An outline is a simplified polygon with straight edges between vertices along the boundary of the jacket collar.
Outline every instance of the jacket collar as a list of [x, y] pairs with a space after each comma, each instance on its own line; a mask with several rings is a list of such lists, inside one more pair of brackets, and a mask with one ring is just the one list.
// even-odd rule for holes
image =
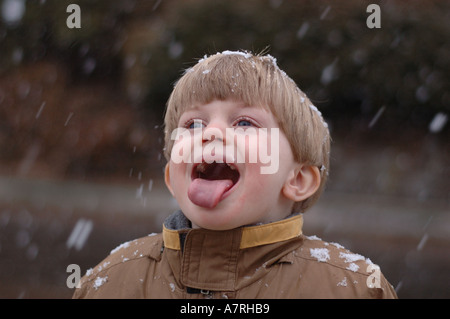
[[203, 229], [189, 229], [190, 223], [182, 213], [181, 211], [178, 211], [167, 218], [163, 226], [163, 234], [164, 246], [169, 249], [182, 250], [181, 244], [184, 241], [182, 237], [189, 232], [205, 232], [217, 235], [229, 232], [236, 232], [241, 234], [239, 242], [239, 248], [244, 249], [274, 243], [291, 239], [300, 236], [302, 233], [303, 219], [301, 214], [295, 215], [291, 217], [272, 223], [253, 226], [247, 226], [239, 228], [235, 230], [223, 231], [211, 231]]
[[297, 247], [300, 239], [302, 224], [302, 215], [296, 215], [283, 220], [268, 224], [243, 227], [225, 231], [214, 231], [203, 229], [196, 229], [188, 228], [189, 222], [180, 211], [168, 217], [163, 227], [164, 255], [177, 282], [181, 286], [188, 287], [188, 292], [193, 290], [224, 291], [234, 291], [260, 279], [266, 273], [273, 264], [281, 262], [291, 262], [286, 257], [288, 253]]

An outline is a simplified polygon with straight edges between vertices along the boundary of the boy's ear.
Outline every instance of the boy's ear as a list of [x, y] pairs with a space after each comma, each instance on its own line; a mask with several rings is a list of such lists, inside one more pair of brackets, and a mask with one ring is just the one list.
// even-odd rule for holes
[[172, 195], [174, 195], [173, 192], [170, 182], [170, 176], [169, 167], [169, 163], [167, 163], [165, 167], [165, 183], [168, 189]]
[[319, 168], [314, 166], [299, 164], [296, 168], [292, 170], [282, 189], [283, 194], [289, 199], [295, 202], [299, 202], [304, 200], [310, 197], [316, 192], [320, 185], [321, 180]]

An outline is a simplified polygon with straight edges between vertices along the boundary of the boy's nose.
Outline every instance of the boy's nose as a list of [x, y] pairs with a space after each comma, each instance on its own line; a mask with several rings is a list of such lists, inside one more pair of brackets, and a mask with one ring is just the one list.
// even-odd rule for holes
[[228, 125], [224, 120], [217, 118], [215, 119], [210, 121], [206, 127], [203, 132], [203, 141], [205, 142], [209, 141], [216, 140], [220, 141], [224, 143], [226, 142], [226, 130], [228, 126]]
[[216, 140], [223, 142], [225, 141], [225, 129], [215, 126], [212, 126], [208, 125], [203, 132], [203, 142], [206, 142]]

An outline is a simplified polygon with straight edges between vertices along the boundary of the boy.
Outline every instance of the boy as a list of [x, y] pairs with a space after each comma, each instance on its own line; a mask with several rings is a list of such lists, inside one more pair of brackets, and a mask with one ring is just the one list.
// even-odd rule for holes
[[360, 255], [354, 254], [340, 246], [302, 235], [302, 214], [316, 201], [323, 189], [328, 174], [330, 139], [328, 128], [320, 113], [287, 75], [279, 69], [274, 58], [270, 56], [260, 56], [245, 52], [225, 51], [202, 59], [184, 74], [176, 84], [167, 104], [165, 119], [165, 155], [168, 161], [165, 171], [166, 185], [179, 204], [180, 210], [165, 219], [162, 233], [122, 244], [81, 280], [81, 288], [76, 289], [74, 298], [335, 298], [396, 298], [396, 293], [376, 266]]

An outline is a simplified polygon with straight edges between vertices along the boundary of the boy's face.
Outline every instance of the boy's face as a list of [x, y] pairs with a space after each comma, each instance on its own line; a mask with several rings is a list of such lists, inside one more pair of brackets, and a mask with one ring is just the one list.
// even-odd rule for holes
[[216, 100], [210, 103], [189, 108], [180, 117], [177, 132], [172, 132], [173, 146], [170, 160], [166, 167], [166, 184], [186, 216], [194, 226], [214, 230], [225, 230], [258, 223], [265, 223], [282, 219], [291, 213], [293, 201], [283, 190], [287, 183], [291, 183], [300, 164], [295, 162], [288, 140], [277, 124], [277, 120], [271, 112], [260, 107], [248, 106], [238, 102]]

